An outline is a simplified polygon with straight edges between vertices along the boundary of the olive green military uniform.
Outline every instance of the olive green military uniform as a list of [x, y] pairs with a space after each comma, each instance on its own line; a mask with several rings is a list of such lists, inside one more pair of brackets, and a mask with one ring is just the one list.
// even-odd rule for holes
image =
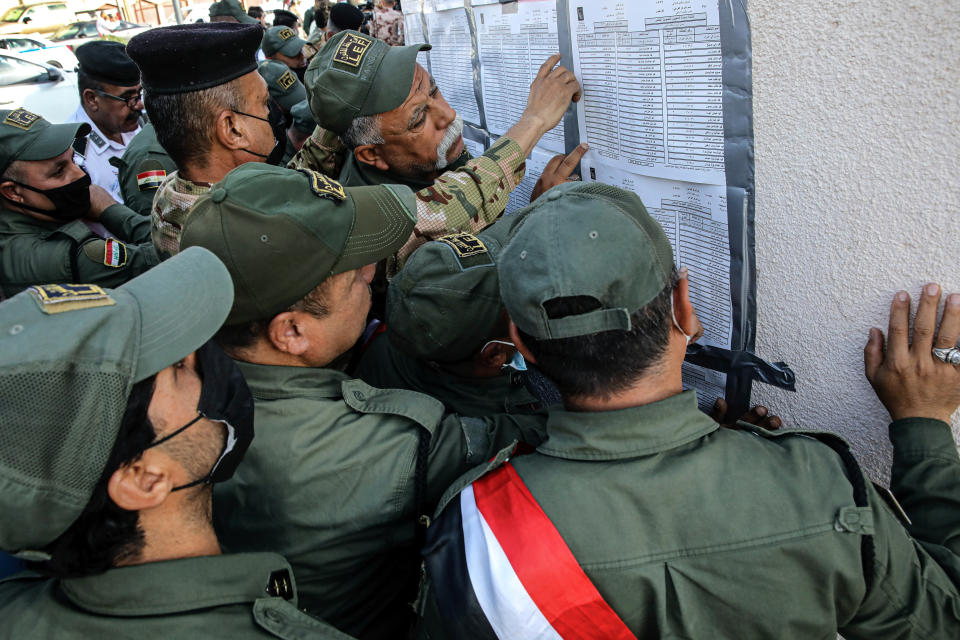
[[[394, 261], [388, 267], [388, 272], [392, 277], [409, 256], [426, 241], [457, 231], [477, 232], [487, 227], [502, 215], [513, 189], [524, 179], [526, 164], [522, 148], [510, 138], [504, 137], [497, 141], [480, 157], [468, 159], [462, 155], [463, 164], [456, 170], [448, 170], [429, 185], [416, 188], [418, 222], [409, 242], [398, 251]], [[306, 168], [321, 172], [331, 177], [345, 177], [350, 180], [349, 186], [360, 186], [370, 184], [406, 184], [408, 180], [397, 178], [383, 178], [383, 171], [348, 168], [353, 154], [346, 155], [336, 136], [318, 127], [289, 164], [290, 168]]]
[[29, 638], [130, 638], [217, 638], [232, 640], [261, 638], [350, 640], [348, 636], [299, 610], [296, 585], [289, 564], [280, 556], [269, 552], [179, 559], [111, 569], [100, 575], [81, 578], [54, 580], [29, 572], [0, 581], [0, 616], [3, 620], [0, 638], [18, 639]]
[[[318, 127], [291, 162], [292, 168], [307, 168], [323, 172], [349, 186], [381, 184], [405, 184], [416, 191], [418, 221], [409, 242], [399, 249], [386, 268], [387, 277], [392, 277], [410, 254], [426, 241], [457, 231], [477, 233], [502, 215], [512, 190], [522, 181], [526, 167], [523, 149], [509, 137], [501, 138], [479, 158], [471, 159], [465, 151], [452, 167], [431, 183], [418, 183], [361, 165], [336, 142], [336, 137], [346, 132], [356, 118], [389, 112], [402, 104], [411, 92], [418, 53], [431, 48], [427, 43], [397, 48], [355, 31], [343, 31], [334, 35], [313, 59], [305, 75], [308, 99]], [[335, 92], [328, 89], [332, 86], [339, 88]]]
[[524, 218], [522, 213], [502, 219], [476, 235], [464, 233], [452, 234], [426, 244], [413, 255], [390, 283], [386, 298], [385, 330], [368, 344], [356, 369], [356, 376], [377, 388], [403, 388], [429, 394], [443, 402], [448, 411], [463, 415], [482, 416], [498, 413], [530, 413], [543, 409], [541, 402], [526, 390], [524, 373], [505, 366], [498, 375], [487, 377], [463, 377], [452, 372], [451, 367], [469, 368], [491, 340], [509, 343], [506, 327], [506, 313], [500, 297], [496, 260], [513, 230]]
[[444, 416], [443, 404], [427, 396], [404, 390], [380, 390], [331, 369], [255, 365], [238, 362], [255, 399], [257, 436], [232, 480], [216, 487], [214, 517], [219, 539], [230, 552], [271, 548], [287, 557], [297, 572], [301, 606], [342, 630], [362, 638], [399, 638], [410, 621], [413, 591], [420, 565], [415, 543], [417, 510], [416, 466], [422, 439], [427, 438], [426, 479], [421, 507], [430, 512], [444, 490], [463, 472], [483, 462], [495, 451], [513, 440], [539, 442], [540, 419], [528, 416], [490, 420]]
[[153, 125], [147, 123], [128, 145], [121, 158], [115, 159], [111, 163], [118, 167], [118, 179], [124, 204], [141, 215], [150, 216], [154, 197], [158, 188], [167, 175], [177, 170], [176, 165], [159, 143]]
[[[698, 410], [694, 392], [687, 392], [656, 403], [612, 412], [550, 412], [546, 440], [534, 454], [511, 459], [511, 463], [598, 591], [636, 637], [833, 639], [839, 631], [845, 638], [957, 638], [960, 634], [960, 517], [954, 516], [960, 464], [948, 424], [926, 419], [902, 420], [889, 425], [895, 452], [892, 486], [913, 524], [897, 519], [895, 502], [887, 503], [858, 469], [846, 444], [833, 434], [797, 431], [770, 432], [745, 424], [743, 430], [723, 429]], [[442, 607], [428, 606], [425, 628], [441, 626]]]
[[428, 394], [442, 402], [448, 411], [467, 416], [484, 416], [496, 413], [534, 413], [543, 409], [542, 403], [526, 389], [522, 373], [515, 371], [505, 372], [498, 376], [487, 378], [468, 378], [454, 375], [441, 369], [438, 365], [412, 358], [393, 347], [385, 334], [380, 334], [370, 342], [354, 375], [377, 388], [401, 388]]
[[[517, 439], [539, 443], [542, 419], [531, 416], [503, 416], [497, 419], [447, 417], [439, 400], [406, 390], [379, 390], [337, 371], [311, 350], [294, 366], [237, 362], [254, 397], [257, 435], [233, 479], [215, 488], [214, 521], [224, 546], [232, 552], [270, 549], [286, 555], [297, 573], [301, 607], [346, 632], [362, 638], [401, 638], [410, 622], [418, 572], [418, 516], [428, 514], [450, 482], [504, 444]], [[204, 246], [221, 256], [233, 277], [237, 294], [225, 327], [247, 335], [251, 321], [269, 321], [298, 302], [332, 276], [351, 274], [395, 252], [407, 240], [415, 223], [414, 193], [402, 185], [345, 188], [318, 173], [293, 171], [260, 163], [249, 163], [235, 169], [195, 204], [183, 236], [183, 246]], [[351, 305], [341, 326], [354, 325], [357, 335], [330, 328], [332, 345], [355, 341], [363, 327], [365, 286], [357, 284], [348, 298], [329, 298], [330, 309]], [[228, 354], [244, 356], [243, 346], [232, 351], [226, 338]], [[275, 348], [273, 343], [254, 342], [265, 349]], [[320, 328], [313, 339], [326, 340]]]
[[59, 282], [87, 283], [110, 287], [119, 285], [159, 263], [160, 259], [150, 240], [150, 221], [122, 205], [109, 206], [102, 214], [98, 221], [117, 238], [106, 240], [97, 235], [80, 220], [65, 223], [40, 221], [19, 212], [0, 209], [0, 286], [8, 298], [32, 285]]

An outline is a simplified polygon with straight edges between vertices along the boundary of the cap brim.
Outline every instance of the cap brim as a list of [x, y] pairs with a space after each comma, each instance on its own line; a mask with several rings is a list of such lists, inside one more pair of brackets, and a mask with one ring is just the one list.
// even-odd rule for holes
[[67, 123], [63, 124], [53, 124], [43, 130], [32, 143], [20, 151], [13, 160], [38, 161], [57, 157], [73, 145], [76, 138], [87, 135], [91, 129], [90, 125], [86, 123]]
[[298, 37], [294, 37], [284, 43], [277, 51], [282, 54], [289, 57], [295, 57], [300, 54], [306, 42]]
[[208, 341], [222, 326], [233, 304], [233, 286], [230, 274], [216, 255], [202, 247], [191, 247], [130, 281], [117, 289], [135, 297], [140, 310], [141, 330], [140, 345], [135, 367], [133, 383], [141, 381], [187, 356]]
[[300, 102], [306, 100], [306, 91], [302, 83], [298, 82], [282, 95], [275, 96], [277, 101], [285, 110], [289, 111]]
[[341, 273], [375, 263], [392, 255], [409, 240], [417, 220], [416, 197], [410, 188], [400, 185], [379, 185], [381, 186], [347, 188], [346, 192], [353, 200], [355, 211], [355, 221], [340, 257], [331, 270], [331, 274]]
[[390, 47], [384, 56], [368, 94], [371, 98], [366, 101], [358, 115], [362, 116], [385, 113], [394, 109], [404, 102], [410, 94], [415, 74], [415, 67], [417, 55], [422, 51], [426, 51], [432, 48], [430, 44], [422, 43], [403, 47]]

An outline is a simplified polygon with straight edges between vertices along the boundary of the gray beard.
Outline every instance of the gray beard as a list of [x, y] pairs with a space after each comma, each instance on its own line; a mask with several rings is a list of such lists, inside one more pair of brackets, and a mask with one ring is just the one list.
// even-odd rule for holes
[[440, 143], [437, 148], [438, 159], [435, 168], [439, 171], [443, 170], [450, 164], [447, 159], [447, 155], [451, 147], [462, 134], [463, 130], [463, 120], [461, 116], [457, 114], [454, 121], [448, 127]]

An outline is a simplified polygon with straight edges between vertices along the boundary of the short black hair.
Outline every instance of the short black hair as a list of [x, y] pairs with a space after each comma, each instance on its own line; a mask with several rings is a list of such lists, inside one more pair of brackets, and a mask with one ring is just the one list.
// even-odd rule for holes
[[169, 94], [153, 94], [145, 91], [144, 104], [160, 144], [180, 169], [193, 161], [205, 167], [204, 158], [212, 149], [213, 131], [217, 116], [222, 109], [243, 110], [246, 105], [240, 86], [240, 77], [227, 83], [197, 91]]
[[81, 97], [81, 102], [83, 94], [86, 89], [90, 89], [96, 91], [103, 91], [103, 85], [97, 80], [84, 71], [78, 69], [77, 74], [77, 83], [79, 94]]
[[155, 430], [148, 417], [147, 412], [154, 391], [156, 379], [155, 374], [133, 386], [116, 440], [106, 465], [88, 503], [79, 518], [62, 534], [44, 549], [53, 558], [40, 562], [27, 562], [28, 567], [46, 575], [59, 578], [73, 578], [100, 574], [115, 566], [122, 560], [136, 557], [142, 550], [144, 543], [143, 531], [139, 526], [139, 512], [122, 509], [110, 497], [107, 489], [110, 478], [116, 470], [137, 460], [156, 437]]
[[284, 10], [275, 10], [274, 13], [273, 26], [285, 26], [296, 29], [298, 18], [294, 13]]
[[[519, 336], [535, 358], [537, 367], [555, 384], [564, 398], [585, 397], [608, 397], [627, 388], [639, 378], [659, 365], [667, 347], [672, 326], [672, 294], [678, 278], [675, 269], [666, 286], [652, 301], [631, 315], [631, 330], [611, 330], [578, 337], [546, 340], [537, 339], [518, 329]], [[550, 299], [543, 305], [550, 318], [558, 318], [585, 313], [601, 306], [599, 301], [589, 296]]]
[[259, 6], [252, 6], [248, 9], [247, 14], [249, 16], [258, 19], [262, 17], [264, 13], [263, 9]]

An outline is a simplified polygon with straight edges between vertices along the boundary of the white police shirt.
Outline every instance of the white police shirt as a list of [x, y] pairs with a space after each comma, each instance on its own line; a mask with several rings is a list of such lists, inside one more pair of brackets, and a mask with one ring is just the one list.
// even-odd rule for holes
[[90, 176], [92, 183], [102, 187], [119, 203], [123, 203], [118, 177], [118, 169], [109, 163], [110, 158], [122, 156], [127, 145], [140, 130], [140, 125], [133, 131], [121, 134], [122, 144], [115, 142], [104, 135], [86, 112], [81, 104], [70, 118], [70, 122], [87, 122], [91, 127], [91, 131], [87, 137], [87, 143], [84, 158], [75, 153], [75, 162], [84, 168]]

